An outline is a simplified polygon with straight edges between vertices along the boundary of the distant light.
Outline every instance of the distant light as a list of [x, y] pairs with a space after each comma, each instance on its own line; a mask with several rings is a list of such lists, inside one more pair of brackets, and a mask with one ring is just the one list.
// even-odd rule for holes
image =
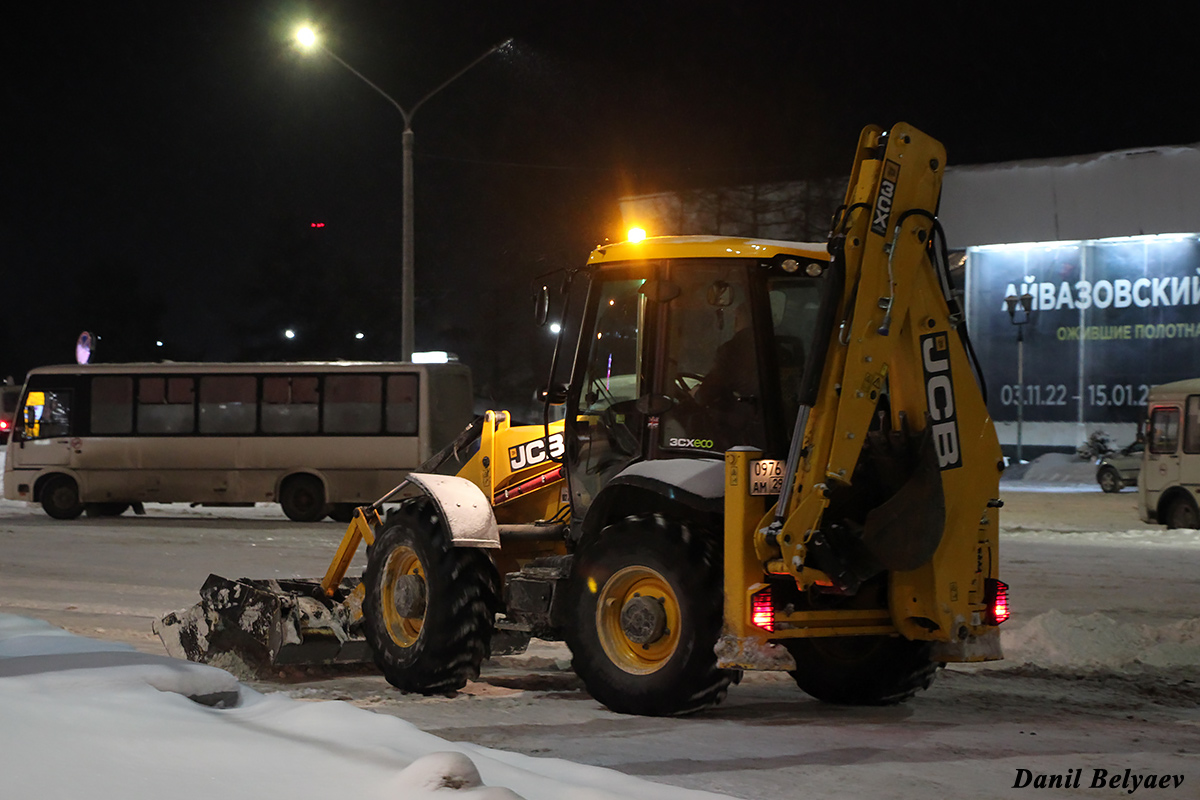
[[449, 354], [445, 351], [427, 351], [423, 352], [413, 352], [411, 360], [412, 363], [447, 363], [449, 360]]
[[354, 338], [358, 340], [362, 340], [364, 338], [364, 334], [361, 332], [356, 332]]
[[156, 340], [156, 345], [157, 347], [161, 347], [163, 346], [163, 342], [160, 340]]
[[645, 239], [647, 235], [645, 230], [639, 227], [634, 227], [629, 230], [627, 236], [629, 242], [639, 242]]
[[309, 224], [311, 228], [321, 228], [325, 227], [325, 222], [314, 222]]
[[549, 329], [551, 333], [556, 334], [560, 333], [562, 328], [559, 323], [555, 322], [550, 324]]
[[307, 25], [299, 27], [296, 31], [295, 37], [298, 44], [305, 49], [311, 49], [317, 45], [318, 38], [314, 29]]
[[292, 329], [286, 329], [283, 334], [285, 338], [289, 339], [294, 339], [296, 335], [295, 331]]

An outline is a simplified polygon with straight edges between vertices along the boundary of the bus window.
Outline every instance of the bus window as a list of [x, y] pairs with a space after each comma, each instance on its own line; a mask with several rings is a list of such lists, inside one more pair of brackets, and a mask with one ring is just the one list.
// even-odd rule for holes
[[251, 375], [231, 375], [227, 376], [201, 376], [199, 388], [199, 431], [203, 434], [254, 434], [256, 426], [257, 385], [255, 377]]
[[133, 432], [133, 381], [132, 377], [114, 376], [100, 376], [93, 378], [91, 385], [91, 434], [127, 435]]
[[23, 438], [29, 440], [70, 436], [70, 426], [71, 391], [66, 390], [29, 391], [22, 414]]
[[137, 432], [143, 434], [189, 434], [194, 432], [194, 380], [189, 377], [144, 377], [139, 380], [138, 391]]
[[286, 434], [312, 434], [318, 432], [318, 378], [314, 376], [264, 376], [261, 425], [264, 433]]
[[1150, 417], [1149, 444], [1150, 452], [1156, 454], [1174, 454], [1178, 449], [1180, 412], [1178, 408], [1164, 406], [1153, 409]]
[[382, 413], [382, 378], [377, 375], [330, 375], [325, 378], [323, 419], [325, 433], [344, 433], [377, 434], [381, 431]]
[[416, 435], [418, 431], [417, 404], [418, 379], [416, 375], [390, 375], [387, 379], [386, 432], [409, 435]]
[[1186, 407], [1186, 414], [1184, 436], [1184, 452], [1191, 454], [1200, 453], [1200, 395], [1193, 395], [1188, 397]]

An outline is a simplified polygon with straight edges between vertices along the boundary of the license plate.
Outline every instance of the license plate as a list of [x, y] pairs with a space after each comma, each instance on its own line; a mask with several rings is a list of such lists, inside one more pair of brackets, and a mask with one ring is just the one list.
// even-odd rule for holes
[[751, 489], [749, 494], [756, 496], [778, 495], [783, 486], [786, 461], [774, 459], [759, 459], [750, 462]]

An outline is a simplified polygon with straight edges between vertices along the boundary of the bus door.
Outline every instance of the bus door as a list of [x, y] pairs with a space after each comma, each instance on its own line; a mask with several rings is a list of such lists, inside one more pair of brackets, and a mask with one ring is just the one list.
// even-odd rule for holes
[[72, 449], [70, 436], [71, 432], [70, 418], [73, 393], [68, 389], [29, 391], [16, 421], [15, 437], [17, 444], [14, 466], [29, 467], [64, 466], [69, 464]]
[[1146, 507], [1152, 509], [1157, 506], [1158, 498], [1165, 489], [1178, 483], [1180, 476], [1180, 457], [1179, 453], [1181, 413], [1180, 407], [1173, 405], [1152, 405], [1150, 409], [1145, 458], [1142, 474], [1145, 486]]

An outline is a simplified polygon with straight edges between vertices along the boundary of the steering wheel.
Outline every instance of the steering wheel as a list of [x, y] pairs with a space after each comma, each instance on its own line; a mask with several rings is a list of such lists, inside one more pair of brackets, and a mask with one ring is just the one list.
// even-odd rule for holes
[[[704, 379], [704, 376], [693, 372], [680, 372], [674, 377], [673, 382], [675, 388], [681, 399], [685, 398], [689, 400], [693, 399], [692, 393]], [[695, 385], [689, 387], [686, 380], [691, 380], [695, 381]]]

